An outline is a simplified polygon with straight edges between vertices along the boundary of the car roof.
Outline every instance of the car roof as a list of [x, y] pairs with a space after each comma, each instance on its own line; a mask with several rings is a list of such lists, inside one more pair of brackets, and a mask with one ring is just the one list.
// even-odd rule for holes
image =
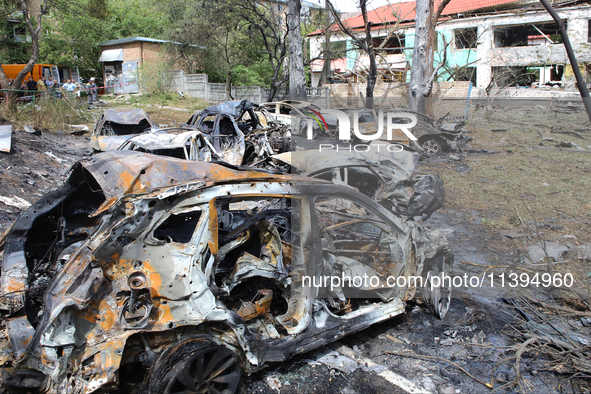
[[104, 121], [108, 121], [124, 125], [134, 125], [139, 124], [142, 120], [146, 119], [152, 126], [153, 123], [146, 112], [142, 109], [136, 108], [118, 108], [116, 109], [108, 109], [103, 112]]
[[224, 165], [208, 162], [191, 161], [126, 150], [105, 152], [95, 156], [91, 159], [80, 163], [95, 179], [101, 187], [107, 200], [118, 199], [129, 194], [145, 193], [197, 182], [205, 182], [205, 187], [221, 183], [235, 183], [257, 181], [275, 182], [320, 183], [327, 183], [324, 181], [300, 176], [275, 174], [256, 169], [243, 170], [230, 168]]

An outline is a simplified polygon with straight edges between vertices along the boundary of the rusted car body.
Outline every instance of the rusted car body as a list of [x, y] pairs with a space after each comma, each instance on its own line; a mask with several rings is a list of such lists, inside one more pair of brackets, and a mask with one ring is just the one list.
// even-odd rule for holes
[[[454, 260], [444, 235], [438, 231], [426, 231], [410, 219], [398, 217], [353, 188], [295, 175], [279, 175], [257, 170], [241, 171], [222, 165], [169, 158], [131, 151], [105, 152], [75, 166], [67, 182], [31, 206], [16, 222], [7, 238], [3, 257], [1, 289], [13, 306], [5, 322], [11, 346], [2, 376], [4, 386], [38, 388], [51, 393], [81, 393], [122, 391], [152, 393], [236, 391], [242, 367], [247, 373], [318, 347], [404, 312], [405, 301], [415, 296], [416, 285], [385, 287], [379, 285], [323, 287], [305, 286], [305, 274], [315, 278], [343, 272], [378, 275], [381, 285], [386, 276], [422, 275], [439, 271]], [[447, 298], [431, 291], [429, 298], [445, 314]]]
[[135, 108], [127, 109], [122, 108], [118, 109], [107, 109], [100, 117], [96, 124], [91, 137], [90, 146], [95, 152], [104, 151], [115, 150], [124, 142], [129, 138], [142, 133], [148, 130], [155, 125], [155, 124], [144, 110]]
[[[399, 146], [376, 143], [367, 146], [368, 152], [339, 152], [335, 150], [324, 151], [320, 154], [314, 150], [291, 152], [275, 155], [260, 164], [260, 168], [291, 173], [326, 180], [336, 184], [351, 186], [396, 214], [411, 217], [416, 220], [429, 218], [445, 202], [445, 192], [442, 179], [438, 175], [420, 174], [413, 174], [419, 157], [417, 153], [404, 150]], [[387, 150], [391, 146], [395, 152]]]
[[120, 150], [129, 150], [176, 158], [194, 161], [223, 161], [230, 164], [237, 165], [242, 165], [245, 149], [245, 145], [244, 136], [240, 130], [237, 131], [238, 137], [234, 144], [225, 148], [221, 151], [218, 151], [204, 134], [197, 130], [182, 128], [169, 128], [165, 129], [153, 129], [147, 132], [128, 139], [117, 149]]

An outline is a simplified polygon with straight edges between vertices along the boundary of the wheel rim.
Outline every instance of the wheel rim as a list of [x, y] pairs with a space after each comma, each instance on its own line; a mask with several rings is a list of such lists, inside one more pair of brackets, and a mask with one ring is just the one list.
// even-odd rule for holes
[[423, 143], [422, 148], [429, 154], [436, 154], [440, 151], [439, 145], [436, 141], [432, 140], [428, 140]]
[[184, 360], [178, 363], [171, 372], [173, 374], [165, 392], [166, 394], [197, 393], [209, 393], [232, 394], [237, 390], [240, 378], [240, 366], [239, 361], [234, 353], [230, 350], [224, 347], [215, 347], [206, 349], [198, 349], [191, 354]]
[[[451, 288], [446, 286], [447, 287], [439, 286], [434, 286], [431, 280], [429, 280], [428, 287], [428, 296], [427, 298], [435, 316], [440, 319], [443, 319], [448, 311], [451, 303]], [[434, 272], [430, 271], [430, 276], [439, 276], [439, 272]]]

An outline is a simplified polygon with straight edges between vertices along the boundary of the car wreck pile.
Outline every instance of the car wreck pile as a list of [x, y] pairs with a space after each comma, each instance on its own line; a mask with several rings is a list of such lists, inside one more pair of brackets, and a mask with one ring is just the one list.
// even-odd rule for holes
[[[419, 224], [443, 204], [445, 193], [439, 176], [413, 174], [418, 156], [412, 151], [321, 154], [316, 151], [292, 151], [291, 127], [276, 120], [271, 113], [244, 100], [208, 107], [177, 129], [152, 128], [137, 135], [130, 134], [116, 151], [99, 145], [105, 151], [75, 165], [66, 183], [36, 202], [17, 219], [5, 239], [1, 281], [6, 327], [11, 346], [3, 349], [2, 386], [55, 393], [111, 392], [116, 389], [145, 393], [209, 392], [235, 393], [243, 371], [249, 373], [328, 343], [404, 312], [405, 301], [417, 296], [424, 297], [432, 313], [443, 319], [451, 299], [451, 289], [431, 286], [428, 278], [450, 268], [454, 258], [443, 232], [426, 230]], [[336, 285], [315, 285], [324, 278], [344, 275], [377, 277], [378, 284], [352, 285], [344, 281]], [[386, 278], [421, 276], [425, 284], [390, 285]], [[93, 139], [106, 137], [97, 126]]]

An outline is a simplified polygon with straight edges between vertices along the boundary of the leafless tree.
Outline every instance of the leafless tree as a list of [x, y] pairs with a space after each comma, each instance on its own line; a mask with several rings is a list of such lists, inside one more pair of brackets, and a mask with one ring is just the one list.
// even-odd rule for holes
[[259, 33], [264, 45], [264, 52], [268, 59], [273, 71], [272, 79], [268, 101], [272, 101], [279, 87], [289, 80], [289, 75], [283, 72], [286, 60], [288, 56], [288, 41], [289, 31], [286, 16], [274, 9], [275, 3], [271, 2], [264, 4], [256, 0], [226, 0], [228, 5], [232, 8], [234, 12], [241, 16], [253, 30]]
[[301, 0], [289, 0], [288, 9], [288, 18], [287, 16], [289, 35], [289, 64], [290, 68], [289, 75], [289, 96], [292, 98], [305, 98], [306, 94], [305, 83], [306, 83], [302, 52], [301, 21], [300, 17], [301, 11]]
[[371, 32], [371, 25], [368, 18], [367, 5], [367, 0], [360, 0], [359, 5], [364, 23], [364, 38], [357, 37], [349, 28], [345, 26], [330, 0], [327, 0], [327, 3], [335, 20], [341, 31], [352, 39], [356, 46], [367, 54], [369, 59], [369, 67], [366, 90], [366, 96], [365, 107], [371, 109], [373, 108], [373, 95], [377, 77], [377, 65]]

